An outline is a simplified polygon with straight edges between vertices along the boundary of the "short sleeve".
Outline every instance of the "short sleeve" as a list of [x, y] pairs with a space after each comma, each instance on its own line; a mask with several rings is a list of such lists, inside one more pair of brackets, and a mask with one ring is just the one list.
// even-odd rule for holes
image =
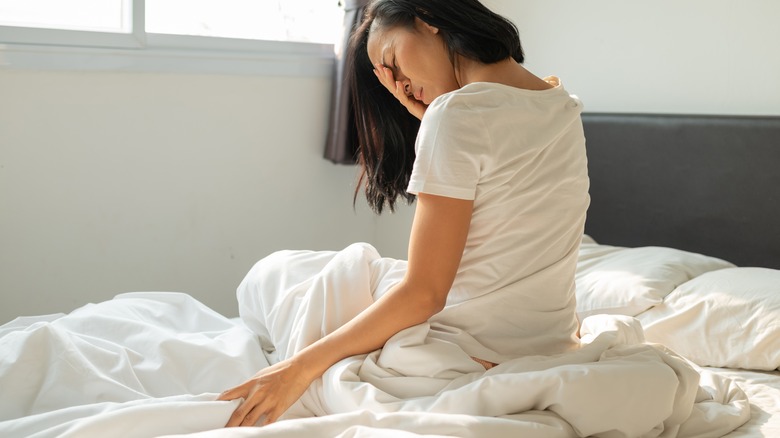
[[488, 141], [485, 128], [479, 115], [458, 99], [444, 95], [431, 104], [423, 118], [415, 145], [416, 156], [407, 191], [413, 194], [424, 193], [466, 200], [474, 200], [481, 172], [480, 159]]

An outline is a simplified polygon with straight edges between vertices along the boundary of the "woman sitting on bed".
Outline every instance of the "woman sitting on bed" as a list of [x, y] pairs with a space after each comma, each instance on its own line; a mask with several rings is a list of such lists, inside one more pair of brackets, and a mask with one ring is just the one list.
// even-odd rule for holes
[[[378, 214], [386, 206], [392, 210], [398, 197], [417, 202], [408, 251], [408, 264], [402, 279], [335, 330], [219, 396], [223, 400], [244, 398], [227, 425], [253, 425], [262, 418], [266, 424], [276, 421], [331, 365], [347, 357], [378, 350], [398, 331], [429, 321], [431, 325], [430, 337], [450, 342], [487, 368], [517, 356], [560, 353], [578, 346], [574, 275], [589, 200], [584, 138], [580, 119], [581, 103], [566, 92], [556, 77], [541, 79], [522, 67], [523, 55], [516, 27], [475, 0], [374, 0], [369, 5], [363, 22], [351, 37], [350, 51], [361, 162], [367, 200]], [[302, 275], [276, 257], [279, 275]], [[267, 327], [271, 339], [274, 335], [276, 327]]]

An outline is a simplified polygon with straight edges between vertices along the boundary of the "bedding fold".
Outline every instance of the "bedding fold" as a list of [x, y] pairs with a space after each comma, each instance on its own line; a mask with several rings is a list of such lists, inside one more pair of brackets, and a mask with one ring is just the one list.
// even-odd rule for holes
[[286, 437], [297, 436], [378, 437], [460, 436], [595, 437], [718, 437], [743, 424], [751, 416], [745, 394], [729, 380], [701, 370], [662, 345], [645, 343], [641, 326], [631, 317], [596, 315], [583, 321], [583, 343], [578, 349], [550, 356], [527, 356], [505, 361], [485, 372], [450, 335], [454, 328], [427, 322], [399, 332], [380, 350], [344, 359], [330, 368], [276, 424], [262, 428], [222, 429], [237, 402], [216, 402], [216, 394], [241, 382], [269, 363], [266, 357], [285, 359], [362, 311], [403, 276], [404, 263], [383, 258], [368, 244], [357, 244], [338, 252], [280, 252], [256, 265], [239, 288], [239, 308], [244, 324], [237, 324], [181, 293], [130, 293], [56, 318], [16, 322], [12, 329], [0, 329], [0, 383], [4, 395], [0, 404], [0, 436], [97, 436], [111, 430], [111, 436]]

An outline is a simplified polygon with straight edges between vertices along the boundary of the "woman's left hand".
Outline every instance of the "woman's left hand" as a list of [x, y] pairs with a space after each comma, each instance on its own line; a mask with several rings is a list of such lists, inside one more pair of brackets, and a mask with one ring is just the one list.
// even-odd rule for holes
[[387, 90], [391, 92], [396, 99], [413, 115], [417, 118], [421, 120], [428, 106], [405, 93], [403, 83], [396, 80], [391, 69], [380, 64], [376, 64], [375, 67], [374, 72], [380, 82]]
[[288, 359], [260, 371], [253, 377], [241, 384], [220, 394], [217, 400], [232, 400], [240, 398], [245, 399], [233, 413], [225, 427], [248, 426], [253, 426], [264, 416], [263, 426], [275, 422], [291, 406], [297, 401], [306, 390], [314, 379], [308, 376], [303, 365], [291, 359]]

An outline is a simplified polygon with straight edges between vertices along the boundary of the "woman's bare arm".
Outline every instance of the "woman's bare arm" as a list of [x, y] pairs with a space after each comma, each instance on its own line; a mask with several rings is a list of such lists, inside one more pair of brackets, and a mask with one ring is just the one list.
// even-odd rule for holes
[[330, 366], [347, 357], [370, 352], [382, 347], [387, 340], [401, 330], [426, 321], [443, 308], [458, 269], [468, 233], [474, 202], [424, 194], [419, 195], [410, 239], [408, 270], [403, 280], [351, 321], [288, 359], [263, 370], [246, 382], [219, 395], [221, 400], [246, 399], [232, 415], [227, 426], [252, 426], [264, 415], [264, 425], [274, 422], [297, 400], [314, 380], [322, 375]]

